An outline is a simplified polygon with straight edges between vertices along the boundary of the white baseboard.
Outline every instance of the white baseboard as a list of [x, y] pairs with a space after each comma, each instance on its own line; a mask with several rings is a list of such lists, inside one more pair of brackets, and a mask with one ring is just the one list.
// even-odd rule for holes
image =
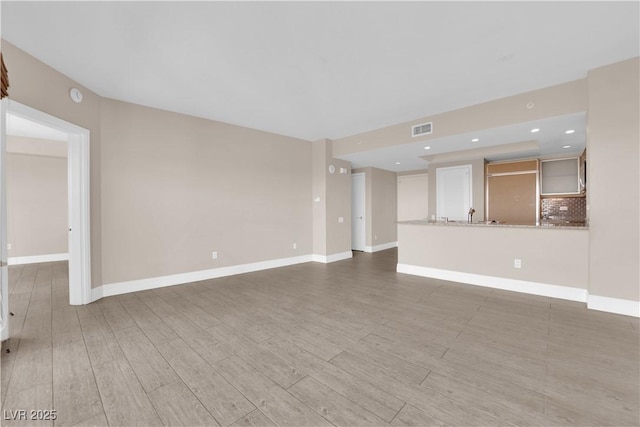
[[397, 247], [398, 246], [398, 242], [396, 240], [395, 242], [391, 242], [377, 245], [373, 246], [365, 246], [364, 252], [371, 253], [380, 251]]
[[245, 264], [171, 275], [107, 284], [92, 289], [91, 301], [95, 301], [103, 297], [116, 295], [182, 284], [217, 278], [281, 267], [314, 261], [312, 254], [295, 257], [278, 259]]
[[330, 263], [354, 257], [352, 251], [345, 251], [347, 252], [338, 253], [325, 256], [316, 254], [312, 255], [312, 260], [315, 262], [325, 263]]
[[39, 263], [49, 262], [64, 261], [69, 261], [69, 253], [59, 253], [57, 254], [51, 254], [31, 256], [15, 257], [10, 257], [7, 259], [8, 265], [17, 265]]
[[482, 275], [425, 267], [403, 264], [397, 264], [396, 272], [468, 284], [518, 292], [581, 302], [587, 302], [587, 290], [585, 289], [549, 284]]
[[92, 289], [91, 297], [91, 301], [95, 301], [103, 297], [111, 296], [140, 291], [188, 283], [269, 269], [314, 261], [314, 262], [329, 263], [353, 257], [351, 251], [347, 251], [342, 253], [333, 254], [326, 256], [316, 254], [251, 263], [213, 269], [163, 276], [159, 277], [106, 284]]
[[590, 309], [636, 317], [640, 317], [640, 301], [636, 301], [593, 295], [588, 295], [587, 307]]

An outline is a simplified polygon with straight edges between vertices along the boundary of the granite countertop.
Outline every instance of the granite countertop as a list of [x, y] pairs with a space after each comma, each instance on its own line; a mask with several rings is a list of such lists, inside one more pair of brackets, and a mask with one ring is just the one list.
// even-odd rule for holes
[[396, 221], [400, 224], [434, 226], [477, 227], [517, 228], [529, 228], [552, 229], [588, 229], [588, 225], [585, 223], [573, 223], [551, 222], [545, 222], [525, 224], [515, 224], [494, 222], [476, 221], [470, 223], [466, 221], [451, 221], [447, 222], [443, 221], [421, 220], [408, 220], [404, 221]]

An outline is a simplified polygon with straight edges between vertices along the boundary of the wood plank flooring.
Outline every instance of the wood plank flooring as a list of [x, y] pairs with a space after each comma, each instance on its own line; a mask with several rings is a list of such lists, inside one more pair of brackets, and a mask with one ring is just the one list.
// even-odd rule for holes
[[[86, 306], [68, 306], [68, 266], [62, 262], [9, 267], [11, 339], [2, 344], [1, 379], [2, 425], [139, 426], [166, 425], [247, 426], [524, 425], [639, 426], [640, 352], [638, 319], [587, 310], [583, 304], [422, 278], [395, 273], [397, 253], [394, 249], [373, 254], [355, 253], [352, 259], [329, 264], [309, 263], [236, 276], [106, 298]], [[8, 420], [16, 410], [57, 410], [55, 421]]]

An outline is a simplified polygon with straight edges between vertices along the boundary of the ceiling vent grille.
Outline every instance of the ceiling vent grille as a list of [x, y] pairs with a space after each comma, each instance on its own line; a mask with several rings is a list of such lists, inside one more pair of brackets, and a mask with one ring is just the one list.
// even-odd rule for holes
[[425, 123], [412, 126], [412, 137], [415, 137], [430, 134], [432, 133], [432, 122], [427, 122], [429, 123]]

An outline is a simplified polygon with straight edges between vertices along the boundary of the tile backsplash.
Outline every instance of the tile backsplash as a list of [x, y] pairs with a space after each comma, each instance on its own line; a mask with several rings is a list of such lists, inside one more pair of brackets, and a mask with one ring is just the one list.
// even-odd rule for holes
[[555, 221], [586, 222], [586, 197], [555, 197], [553, 198], [541, 198], [541, 220]]

